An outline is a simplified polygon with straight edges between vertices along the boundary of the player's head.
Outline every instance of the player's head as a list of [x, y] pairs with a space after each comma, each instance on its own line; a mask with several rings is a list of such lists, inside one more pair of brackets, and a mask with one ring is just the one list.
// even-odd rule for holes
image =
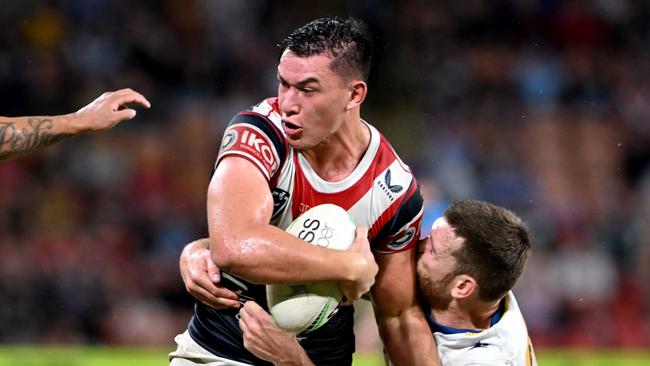
[[456, 201], [448, 207], [443, 216], [435, 222], [432, 228], [430, 237], [421, 243], [417, 272], [421, 294], [434, 308], [445, 309], [453, 299], [460, 299], [475, 296], [481, 301], [490, 302], [500, 300], [513, 287], [523, 271], [531, 250], [528, 231], [520, 218], [509, 210], [484, 202], [472, 200]]
[[354, 19], [343, 20], [339, 18], [322, 18], [313, 21], [295, 30], [287, 37], [279, 43], [281, 57], [287, 50], [299, 57], [306, 58], [317, 55], [324, 55], [330, 57], [331, 61], [329, 66], [336, 74], [349, 79], [358, 79], [367, 81], [370, 68], [373, 45], [372, 36], [366, 24], [360, 20]]
[[295, 30], [279, 44], [281, 54], [278, 66], [278, 101], [288, 139], [293, 146], [300, 149], [310, 148], [320, 143], [337, 130], [349, 116], [358, 115], [359, 108], [367, 93], [366, 81], [370, 67], [372, 50], [372, 36], [365, 24], [356, 19], [323, 18], [311, 22]]

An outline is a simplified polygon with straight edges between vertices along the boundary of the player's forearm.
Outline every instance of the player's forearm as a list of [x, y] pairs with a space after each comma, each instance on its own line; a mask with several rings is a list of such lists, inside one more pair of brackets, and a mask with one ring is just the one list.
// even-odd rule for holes
[[204, 239], [199, 239], [188, 244], [184, 247], [181, 253], [179, 260], [179, 266], [181, 274], [186, 273], [189, 271], [188, 265], [189, 267], [188, 259], [191, 255], [204, 250], [209, 250], [209, 238], [202, 238]]
[[0, 117], [0, 159], [6, 159], [23, 154], [25, 154], [56, 143], [79, 132], [76, 127], [74, 114], [54, 116], [14, 117]]
[[228, 234], [224, 235], [219, 231], [211, 233], [210, 242], [213, 261], [224, 271], [234, 274], [254, 283], [272, 284], [291, 283], [305, 283], [319, 281], [354, 281], [358, 274], [359, 262], [364, 259], [354, 253], [337, 251], [323, 248], [309, 244], [271, 225], [264, 225], [259, 227], [239, 231], [243, 234]]
[[438, 355], [434, 339], [423, 313], [416, 307], [412, 307], [396, 316], [389, 317], [378, 315], [377, 318], [379, 329], [387, 353], [393, 365], [440, 365], [440, 361]]

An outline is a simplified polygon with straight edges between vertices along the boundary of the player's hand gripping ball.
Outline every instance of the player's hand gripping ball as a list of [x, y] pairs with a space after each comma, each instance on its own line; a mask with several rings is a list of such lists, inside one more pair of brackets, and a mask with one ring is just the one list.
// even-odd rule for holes
[[[343, 297], [337, 282], [318, 282], [318, 283], [287, 285], [266, 285], [268, 307], [272, 316], [277, 324], [283, 329], [297, 333], [306, 333], [322, 327], [336, 312]], [[346, 211], [340, 207], [332, 204], [324, 204], [312, 208], [300, 216], [290, 224], [286, 231], [310, 244], [334, 250], [349, 250], [355, 238], [356, 226]]]

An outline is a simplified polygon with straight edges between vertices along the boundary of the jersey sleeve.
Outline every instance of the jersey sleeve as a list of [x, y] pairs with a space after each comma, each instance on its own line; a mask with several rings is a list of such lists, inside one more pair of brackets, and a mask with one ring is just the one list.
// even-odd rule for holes
[[232, 119], [225, 130], [221, 144], [215, 167], [226, 157], [231, 156], [235, 156], [243, 158], [249, 161], [255, 165], [265, 177], [269, 181], [278, 171], [286, 156], [286, 150], [284, 137], [271, 121], [264, 116], [253, 112], [241, 112]]
[[408, 193], [403, 196], [397, 211], [391, 219], [379, 232], [372, 242], [372, 248], [375, 252], [387, 254], [395, 253], [405, 251], [412, 248], [417, 242], [420, 235], [420, 228], [423, 210], [423, 199], [415, 178], [412, 178], [408, 191]]

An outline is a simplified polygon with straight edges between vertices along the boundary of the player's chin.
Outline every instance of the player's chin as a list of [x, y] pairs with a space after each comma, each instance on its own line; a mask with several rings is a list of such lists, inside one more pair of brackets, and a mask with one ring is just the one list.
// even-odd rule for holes
[[311, 143], [305, 139], [303, 138], [289, 138], [288, 136], [287, 141], [290, 146], [297, 150], [301, 151], [302, 150], [307, 150], [315, 146], [315, 144]]

